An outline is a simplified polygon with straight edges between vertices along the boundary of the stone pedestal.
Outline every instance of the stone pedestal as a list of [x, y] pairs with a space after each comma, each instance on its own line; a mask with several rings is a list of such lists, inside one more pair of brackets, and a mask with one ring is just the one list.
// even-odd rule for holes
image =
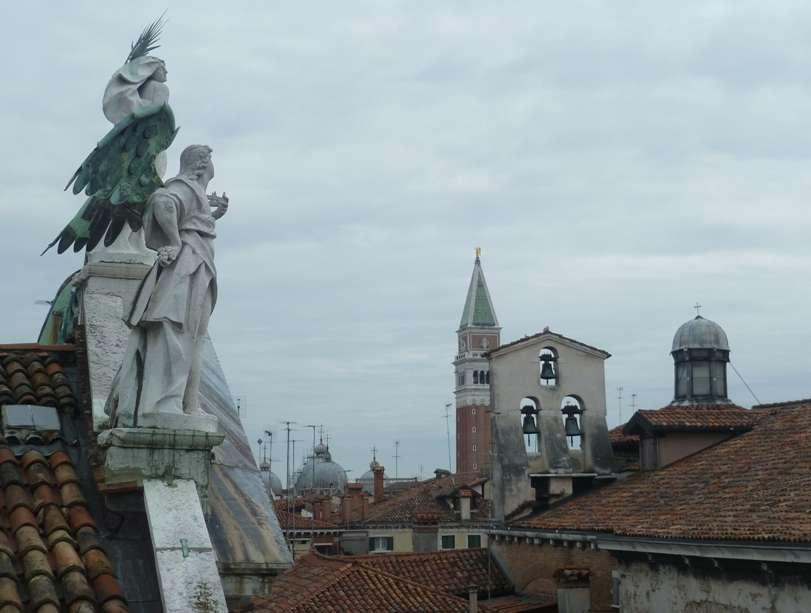
[[164, 413], [146, 413], [139, 416], [139, 424], [140, 428], [144, 428], [178, 430], [188, 430], [200, 432], [216, 433], [218, 429], [218, 419], [214, 416], [202, 412], [195, 415], [176, 414]]
[[208, 490], [212, 448], [224, 441], [224, 435], [209, 431], [147, 427], [134, 428], [115, 428], [101, 432], [98, 436], [98, 445], [105, 450], [104, 478], [108, 485], [131, 483], [141, 484], [148, 479], [162, 479], [169, 483], [177, 479], [187, 479], [196, 483], [203, 511], [207, 511]]
[[168, 612], [203, 611], [227, 613], [226, 601], [217, 565], [217, 557], [208, 532], [204, 515], [207, 509], [212, 449], [223, 442], [225, 435], [216, 432], [218, 420], [210, 415], [190, 416], [160, 414], [150, 416], [150, 421], [163, 427], [116, 428], [99, 433], [98, 444], [105, 451], [104, 478], [107, 485], [136, 483], [142, 487], [164, 610]]

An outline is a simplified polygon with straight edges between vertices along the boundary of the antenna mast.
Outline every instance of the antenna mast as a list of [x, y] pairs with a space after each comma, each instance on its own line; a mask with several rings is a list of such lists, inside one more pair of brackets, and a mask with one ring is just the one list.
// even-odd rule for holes
[[399, 450], [400, 441], [395, 439], [395, 452], [394, 456], [395, 462], [395, 479], [399, 478], [398, 477], [398, 472]]

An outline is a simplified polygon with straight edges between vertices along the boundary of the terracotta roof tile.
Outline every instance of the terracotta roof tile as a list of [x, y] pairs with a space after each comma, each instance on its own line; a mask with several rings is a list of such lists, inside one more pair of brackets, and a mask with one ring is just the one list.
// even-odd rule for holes
[[[30, 448], [32, 438], [27, 438], [29, 449], [18, 459], [4, 438], [0, 436], [0, 612], [19, 611], [91, 613], [106, 600], [112, 605], [100, 608], [108, 613], [123, 613], [128, 610], [109, 561], [101, 548], [92, 515], [86, 505], [75, 467], [68, 453], [52, 450], [58, 439], [49, 439], [49, 447], [39, 450]], [[0, 348], [0, 404], [28, 402], [35, 404], [41, 402], [64, 409], [76, 406], [76, 398], [60, 364], [41, 351], [13, 354]]]
[[625, 434], [638, 434], [642, 432], [664, 432], [705, 431], [742, 432], [750, 429], [758, 419], [758, 415], [747, 409], [733, 404], [703, 404], [681, 405], [674, 404], [655, 410], [638, 410], [624, 427]]
[[102, 603], [110, 599], [123, 599], [123, 594], [117, 581], [111, 574], [102, 574], [93, 579], [93, 588], [95, 591], [98, 602]]
[[0, 605], [13, 605], [20, 608], [22, 611], [22, 603], [18, 589], [16, 579], [11, 579], [4, 576], [0, 578]]
[[489, 591], [494, 594], [504, 594], [512, 592], [512, 584], [486, 549], [460, 549], [425, 553], [406, 553], [376, 554], [339, 558], [345, 561], [354, 561], [396, 576], [435, 587], [443, 591], [461, 596], [466, 596], [471, 586], [477, 586], [481, 592]]
[[811, 542], [811, 413], [811, 402], [763, 412], [753, 429], [658, 470], [642, 473], [576, 498], [533, 518], [516, 522], [514, 526], [548, 530], [568, 530], [612, 533], [618, 535], [660, 538]]
[[106, 554], [101, 549], [91, 549], [82, 555], [88, 576], [92, 579], [94, 579], [102, 575], [114, 575], [112, 565]]
[[63, 371], [61, 364], [44, 351], [10, 352], [0, 351], [0, 404], [16, 403], [21, 404], [42, 404], [48, 406], [55, 406], [63, 410], [71, 409], [77, 405], [77, 400], [68, 380]]
[[[327, 558], [313, 554], [300, 557], [293, 569], [275, 579], [269, 597], [255, 597], [253, 601], [253, 611], [284, 612], [310, 612], [314, 613], [348, 611], [386, 612], [391, 611], [435, 611], [464, 613], [469, 610], [467, 600], [416, 582], [392, 575], [359, 563]], [[485, 612], [490, 609], [480, 604], [480, 610]]]
[[128, 613], [129, 610], [123, 600], [116, 598], [114, 598], [103, 603], [102, 608], [103, 613]]
[[[372, 506], [367, 514], [366, 523], [430, 523], [459, 521], [458, 513], [451, 509], [445, 499], [461, 487], [469, 487], [482, 482], [481, 476], [477, 473], [451, 475], [419, 482], [407, 490]], [[472, 520], [489, 519], [489, 506], [487, 501], [478, 495], [471, 504]]]

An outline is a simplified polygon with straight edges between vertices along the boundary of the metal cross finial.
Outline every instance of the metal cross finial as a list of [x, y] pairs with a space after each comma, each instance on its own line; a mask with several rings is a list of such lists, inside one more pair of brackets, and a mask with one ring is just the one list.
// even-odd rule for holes
[[479, 258], [481, 254], [481, 247], [476, 247], [475, 250], [476, 258]]
[[376, 461], [376, 452], [377, 450], [376, 446], [374, 446], [371, 448], [373, 455], [373, 462]]
[[696, 304], [691, 308], [694, 308], [696, 310], [697, 316], [700, 316], [700, 309], [703, 307], [697, 301]]

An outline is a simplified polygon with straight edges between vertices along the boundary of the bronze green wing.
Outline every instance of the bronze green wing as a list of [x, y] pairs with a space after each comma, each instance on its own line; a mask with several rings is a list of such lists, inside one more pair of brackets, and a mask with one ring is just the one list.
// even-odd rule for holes
[[135, 231], [141, 227], [141, 219], [149, 197], [163, 183], [154, 166], [156, 156], [170, 146], [177, 132], [173, 113], [167, 104], [138, 115], [133, 115], [117, 124], [98, 144], [81, 165], [67, 184], [66, 190], [72, 185], [74, 195], [84, 191], [87, 199], [79, 211], [43, 252], [58, 244], [57, 251], [61, 254], [71, 246], [77, 252], [86, 247], [88, 251], [94, 248], [103, 237], [105, 246], [113, 243], [126, 223]]

